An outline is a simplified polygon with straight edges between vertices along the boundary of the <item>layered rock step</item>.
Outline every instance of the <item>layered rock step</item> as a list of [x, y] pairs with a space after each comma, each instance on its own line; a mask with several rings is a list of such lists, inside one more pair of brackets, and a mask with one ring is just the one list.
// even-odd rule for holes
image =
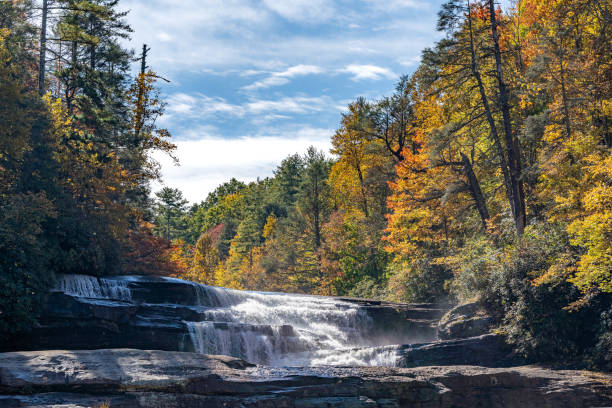
[[58, 406], [76, 408], [109, 405], [114, 408], [159, 407], [292, 408], [391, 407], [432, 408], [502, 407], [507, 408], [553, 407], [558, 408], [581, 407], [603, 407], [612, 405], [612, 376], [584, 371], [553, 371], [537, 367], [487, 368], [468, 366], [406, 368], [368, 367], [334, 367], [280, 368], [256, 366], [232, 357], [203, 355], [196, 353], [117, 349], [77, 351], [41, 351], [0, 353], [0, 406], [48, 408]]
[[40, 319], [40, 326], [30, 333], [16, 336], [14, 341], [0, 345], [1, 350], [133, 348], [225, 354], [246, 359], [254, 363], [273, 365], [396, 365], [406, 350], [396, 345], [436, 341], [438, 321], [447, 308], [429, 304], [396, 304], [371, 300], [239, 291], [213, 287], [165, 277], [124, 276], [108, 278], [98, 278], [80, 275], [67, 275], [60, 278], [56, 288], [49, 297]]

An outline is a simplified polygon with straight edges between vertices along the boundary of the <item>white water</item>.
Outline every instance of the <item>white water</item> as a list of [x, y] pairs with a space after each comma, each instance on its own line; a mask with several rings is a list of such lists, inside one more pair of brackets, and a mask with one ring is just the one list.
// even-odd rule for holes
[[397, 346], [373, 346], [368, 340], [368, 332], [372, 323], [364, 310], [357, 305], [332, 298], [289, 294], [240, 291], [196, 284], [199, 299], [206, 299], [215, 306], [203, 308], [203, 322], [186, 322], [195, 351], [207, 354], [223, 354], [237, 356], [256, 363], [278, 366], [298, 365], [302, 366], [333, 365], [353, 366], [362, 365], [393, 366], [397, 360]]
[[99, 278], [83, 275], [59, 275], [55, 290], [63, 292], [70, 295], [83, 298], [116, 300], [127, 301], [131, 301], [131, 291], [128, 286], [128, 282], [113, 279]]
[[[193, 305], [186, 305], [197, 311], [201, 321], [184, 321], [194, 350], [206, 354], [223, 354], [242, 358], [253, 363], [277, 366], [316, 366], [325, 365], [348, 366], [394, 366], [398, 359], [398, 345], [378, 345], [370, 339], [371, 320], [363, 308], [356, 304], [326, 297], [262, 292], [248, 292], [208, 286], [169, 278], [162, 278], [170, 283], [186, 286], [186, 296], [193, 292]], [[81, 298], [128, 302], [132, 301], [131, 282], [139, 282], [138, 277], [98, 278], [81, 275], [65, 275], [59, 277], [56, 290]], [[168, 308], [176, 305], [165, 303]], [[184, 300], [189, 303], [189, 295]]]

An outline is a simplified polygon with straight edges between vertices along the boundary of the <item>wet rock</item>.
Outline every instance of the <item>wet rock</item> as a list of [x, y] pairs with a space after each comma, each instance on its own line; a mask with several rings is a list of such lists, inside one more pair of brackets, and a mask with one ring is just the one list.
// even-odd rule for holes
[[484, 310], [482, 306], [475, 302], [454, 307], [446, 313], [440, 320], [438, 324], [438, 337], [443, 340], [467, 338], [486, 334], [490, 332], [494, 322], [492, 317]]
[[76, 349], [118, 348], [123, 347], [168, 350], [181, 350], [190, 340], [183, 320], [199, 319], [198, 315], [193, 309], [176, 305], [152, 305], [93, 299], [82, 299], [56, 292], [50, 294], [39, 320], [40, 324], [28, 333], [18, 334], [8, 341], [0, 344], [0, 351], [15, 350], [31, 350], [57, 348]]
[[363, 367], [359, 368], [274, 368], [254, 366], [235, 358], [176, 352], [118, 349], [112, 350], [18, 352], [0, 354], [0, 407], [91, 407], [106, 401], [114, 408], [143, 407], [227, 407], [310, 407], [413, 407], [417, 408], [518, 407], [553, 407], [558, 408], [608, 406], [612, 403], [612, 376], [584, 371], [554, 371], [537, 367], [489, 368], [465, 366], [404, 368]]
[[[204, 319], [202, 312], [217, 307], [224, 301], [223, 289], [204, 290], [202, 286], [186, 281], [162, 277], [124, 276], [103, 279], [72, 275], [73, 279], [65, 278], [64, 285], [71, 295], [56, 291], [51, 293], [39, 319], [40, 325], [28, 333], [19, 333], [12, 339], [0, 345], [0, 351], [55, 349], [139, 348], [172, 351], [195, 351], [186, 322], [198, 322]], [[399, 304], [365, 299], [337, 298], [347, 307], [357, 304], [369, 318], [371, 323], [367, 336], [372, 344], [394, 344], [432, 341], [436, 339], [438, 318], [446, 311], [445, 307], [429, 304]], [[92, 296], [107, 295], [112, 292], [112, 282], [120, 283], [121, 296], [109, 299], [78, 296], [76, 292], [85, 290], [91, 292]], [[270, 338], [273, 334], [270, 326], [244, 324], [240, 328], [253, 332], [258, 331]], [[291, 325], [281, 325], [280, 336], [294, 338], [299, 335]], [[229, 319], [223, 318], [214, 323], [219, 330], [229, 330]]]
[[487, 367], [507, 367], [515, 365], [519, 365], [523, 362], [512, 353], [512, 349], [505, 342], [502, 336], [494, 334], [486, 334], [465, 339], [451, 340], [420, 344], [406, 345], [401, 347], [400, 351], [401, 357], [398, 363], [398, 367], [414, 367], [436, 365], [473, 365]]

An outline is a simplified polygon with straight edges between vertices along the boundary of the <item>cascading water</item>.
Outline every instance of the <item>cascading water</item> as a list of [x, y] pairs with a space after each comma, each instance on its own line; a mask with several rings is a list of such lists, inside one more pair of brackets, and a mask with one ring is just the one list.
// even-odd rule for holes
[[102, 299], [126, 301], [131, 301], [131, 291], [128, 286], [128, 282], [114, 279], [99, 278], [83, 275], [59, 275], [55, 290], [60, 291], [73, 296], [94, 299]]
[[227, 354], [241, 357], [249, 361], [278, 366], [298, 365], [302, 366], [321, 365], [375, 365], [393, 366], [397, 359], [397, 346], [373, 347], [368, 341], [368, 331], [371, 326], [370, 318], [359, 306], [331, 298], [289, 294], [240, 291], [194, 284], [199, 299], [205, 299], [210, 303], [201, 303], [203, 322], [186, 322], [192, 342], [196, 351], [207, 354]]
[[[140, 320], [155, 321], [160, 310], [190, 310], [188, 319], [178, 317], [173, 323], [183, 324], [194, 351], [207, 354], [223, 354], [242, 358], [253, 363], [276, 366], [308, 366], [327, 365], [360, 366], [367, 365], [394, 366], [399, 358], [399, 346], [380, 344], [371, 331], [373, 326], [372, 321], [365, 309], [358, 304], [328, 297], [277, 293], [241, 291], [204, 285], [170, 278], [151, 278], [129, 277], [99, 278], [81, 275], [60, 276], [55, 290], [78, 298], [84, 302], [101, 302], [123, 304], [128, 302], [141, 305], [144, 310], [156, 310], [153, 316], [144, 317]], [[147, 298], [147, 285], [155, 285], [156, 296]], [[171, 297], [178, 289], [181, 296]], [[170, 297], [174, 302], [167, 301]]]

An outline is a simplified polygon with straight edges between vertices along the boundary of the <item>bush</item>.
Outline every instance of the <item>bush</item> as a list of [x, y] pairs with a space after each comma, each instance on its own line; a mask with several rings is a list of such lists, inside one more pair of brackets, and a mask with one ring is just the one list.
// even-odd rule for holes
[[366, 277], [361, 280], [348, 292], [348, 296], [362, 298], [374, 299], [381, 300], [385, 298], [386, 294], [384, 288], [379, 284], [371, 277]]
[[447, 301], [449, 294], [445, 287], [452, 277], [450, 270], [445, 266], [435, 262], [431, 259], [416, 259], [407, 265], [403, 264], [392, 264], [390, 268], [390, 276], [387, 289], [388, 293], [388, 299], [393, 301], [408, 302], [430, 302]]
[[606, 371], [612, 372], [612, 306], [609, 309], [601, 313], [600, 327], [600, 331], [597, 343], [595, 346], [591, 355], [590, 366], [593, 368], [602, 369]]
[[40, 237], [43, 232], [42, 224], [55, 214], [50, 201], [42, 194], [16, 194], [9, 196], [0, 196], [0, 272], [0, 339], [15, 332], [26, 331], [36, 324], [36, 319], [45, 299], [47, 293], [54, 283], [54, 275], [47, 267], [49, 256], [49, 251]]
[[[521, 238], [500, 248], [491, 239], [479, 238], [466, 244], [460, 256], [455, 257], [451, 263], [455, 272], [455, 278], [452, 285], [454, 294], [461, 299], [476, 297], [480, 299], [495, 318], [517, 353], [531, 361], [545, 361], [565, 365], [575, 365], [591, 353], [594, 364], [603, 365], [609, 357], [605, 349], [609, 350], [610, 338], [602, 328], [602, 312], [610, 306], [610, 296], [602, 294], [594, 295], [585, 300], [578, 288], [567, 279], [575, 260], [572, 254], [567, 235], [561, 228], [550, 224], [530, 226]], [[599, 350], [595, 357], [590, 350]]]

